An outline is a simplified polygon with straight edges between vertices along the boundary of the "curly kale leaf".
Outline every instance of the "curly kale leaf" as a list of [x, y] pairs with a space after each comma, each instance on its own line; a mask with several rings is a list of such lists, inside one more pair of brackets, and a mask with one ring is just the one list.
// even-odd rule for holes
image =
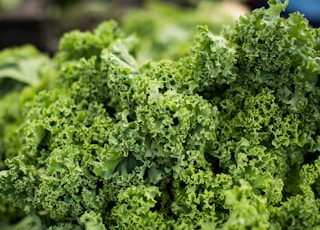
[[[6, 158], [10, 158], [15, 155], [17, 150], [15, 145], [17, 142], [17, 138], [13, 135], [19, 126], [23, 116], [24, 106], [27, 102], [33, 100], [36, 93], [44, 89], [52, 88], [53, 84], [52, 76], [55, 74], [52, 61], [46, 56], [30, 45], [25, 45], [25, 46], [13, 48], [8, 48], [0, 52], [0, 104], [1, 108], [0, 113], [0, 169], [2, 170], [7, 168], [4, 162]], [[24, 214], [19, 210], [14, 208], [11, 202], [1, 199], [0, 203], [0, 219], [11, 222], [17, 221]]]
[[[105, 218], [113, 218], [112, 210], [118, 209], [116, 204], [122, 201], [121, 191], [127, 191], [143, 184], [148, 187], [158, 186], [161, 196], [169, 196], [165, 188], [170, 187], [172, 175], [180, 173], [179, 164], [185, 164], [185, 152], [194, 152], [203, 156], [207, 141], [214, 139], [217, 111], [215, 107], [198, 95], [186, 95], [164, 85], [157, 75], [148, 75], [149, 71], [137, 69], [133, 58], [130, 54], [125, 39], [116, 38], [100, 51], [100, 55], [94, 52], [77, 59], [78, 52], [70, 56], [64, 54], [67, 49], [63, 49], [56, 59], [61, 61], [59, 75], [61, 85], [53, 90], [39, 93], [33, 101], [28, 104], [24, 120], [17, 131], [20, 137], [14, 146], [10, 146], [9, 151], [17, 150], [16, 155], [7, 161], [8, 170], [3, 170], [1, 176], [1, 188], [7, 200], [28, 212], [41, 212], [58, 223], [67, 219], [78, 221], [82, 225], [85, 213], [95, 213]], [[66, 45], [72, 37], [66, 36], [62, 43]], [[113, 23], [106, 23], [99, 29], [109, 28]], [[96, 40], [101, 35], [87, 34], [89, 40], [92, 35]]]
[[0, 174], [0, 192], [2, 199], [19, 208], [34, 219], [26, 221], [26, 227], [33, 223], [41, 229], [137, 229], [141, 228], [152, 229], [269, 229], [289, 228], [296, 229], [315, 228], [319, 226], [319, 154], [320, 148], [319, 85], [319, 30], [310, 28], [300, 14], [293, 14], [287, 19], [280, 18], [280, 13], [286, 6], [278, 1], [270, 1], [270, 8], [257, 10], [241, 18], [229, 33], [218, 36], [214, 35], [204, 26], [200, 26], [189, 54], [177, 61], [162, 61], [154, 63], [137, 64], [135, 57], [136, 48], [113, 21], [104, 23], [92, 32], [72, 32], [64, 36], [61, 42], [61, 49], [55, 58], [58, 82], [54, 89], [39, 92], [25, 105], [23, 114], [10, 132], [5, 134], [6, 159]]
[[289, 105], [291, 109], [298, 110], [302, 110], [306, 108], [308, 103], [313, 103], [313, 96], [309, 97], [310, 94], [316, 94], [319, 92], [317, 83], [320, 70], [320, 66], [318, 33], [317, 30], [309, 27], [308, 22], [301, 14], [297, 13], [291, 14], [288, 19], [281, 18], [280, 14], [285, 8], [285, 4], [274, 4], [278, 1], [270, 1], [271, 6], [268, 10], [262, 9], [255, 10], [250, 16], [241, 17], [236, 24], [234, 29], [228, 36], [231, 42], [236, 45], [237, 53], [239, 56], [237, 60], [238, 72], [241, 76], [239, 80], [246, 84], [254, 84], [251, 86], [256, 88], [265, 85], [276, 90], [277, 96], [282, 103]]

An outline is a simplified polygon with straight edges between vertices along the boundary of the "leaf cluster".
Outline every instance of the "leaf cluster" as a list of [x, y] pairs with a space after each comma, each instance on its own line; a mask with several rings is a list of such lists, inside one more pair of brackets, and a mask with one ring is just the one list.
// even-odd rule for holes
[[[279, 16], [286, 4], [276, 1], [269, 1], [270, 8], [257, 10], [240, 18], [233, 28], [220, 35], [213, 35], [206, 26], [200, 26], [189, 52], [175, 61], [148, 62], [143, 64], [137, 62], [137, 48], [131, 37], [126, 35], [114, 21], [104, 22], [92, 32], [73, 31], [65, 35], [60, 42], [60, 50], [54, 59], [56, 82], [53, 88], [37, 92], [23, 107], [23, 113], [14, 124], [15, 129], [4, 133], [2, 138], [6, 156], [0, 175], [0, 195], [4, 201], [24, 212], [26, 217], [8, 229], [194, 229], [313, 229], [320, 226], [320, 166], [319, 101], [320, 49], [319, 30], [311, 28], [301, 14], [293, 14], [286, 20]], [[8, 127], [6, 122], [1, 127]]]

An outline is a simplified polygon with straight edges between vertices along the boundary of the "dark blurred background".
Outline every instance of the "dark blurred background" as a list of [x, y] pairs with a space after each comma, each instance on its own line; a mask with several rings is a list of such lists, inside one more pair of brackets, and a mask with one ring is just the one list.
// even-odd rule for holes
[[[318, 0], [289, 0], [289, 3], [287, 7], [285, 12], [283, 13], [283, 17], [287, 17], [289, 14], [297, 11], [304, 15], [308, 20], [311, 26], [316, 27], [320, 27], [320, 1]], [[267, 7], [268, 6], [267, 2], [269, 1], [267, 0], [250, 0], [246, 1], [246, 3], [251, 9], [263, 7]], [[280, 0], [283, 2], [286, 0]]]
[[[34, 44], [39, 50], [53, 54], [57, 49], [59, 40], [62, 34], [73, 29], [87, 30], [93, 28], [103, 20], [114, 19], [121, 21], [121, 18], [129, 11], [136, 8], [144, 8], [147, 0], [0, 0], [0, 49], [8, 47], [17, 46], [29, 43]], [[201, 0], [163, 0], [163, 1], [177, 6], [183, 8], [195, 8]], [[240, 0], [238, 1], [232, 1], [243, 5], [251, 10], [255, 8], [267, 5], [267, 0]], [[318, 16], [313, 16], [309, 19], [312, 26], [319, 26], [319, 13]], [[285, 15], [298, 9], [288, 7], [289, 11], [284, 14]], [[308, 12], [304, 9], [303, 13], [308, 17]], [[314, 0], [319, 7], [320, 1]], [[306, 4], [308, 0], [304, 0], [302, 4]], [[294, 3], [294, 0], [289, 1]], [[320, 9], [315, 8], [320, 12]]]

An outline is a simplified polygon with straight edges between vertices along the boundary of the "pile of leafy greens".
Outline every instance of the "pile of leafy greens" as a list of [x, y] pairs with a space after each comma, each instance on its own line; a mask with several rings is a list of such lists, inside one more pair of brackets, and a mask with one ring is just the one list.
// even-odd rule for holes
[[[71, 31], [61, 39], [60, 50], [54, 59], [38, 66], [37, 79], [23, 88], [15, 88], [0, 99], [2, 110], [0, 119], [1, 157], [0, 185], [2, 229], [48, 229], [52, 230], [83, 229], [92, 230], [115, 229], [312, 229], [320, 227], [320, 110], [320, 90], [319, 86], [320, 66], [320, 31], [310, 27], [302, 15], [296, 13], [285, 19], [279, 16], [287, 5], [275, 0], [270, 0], [268, 9], [259, 9], [239, 19], [235, 25], [220, 35], [213, 35], [206, 26], [200, 26], [188, 54], [175, 61], [163, 61], [139, 63], [135, 59], [136, 49], [130, 37], [112, 21], [103, 23], [92, 32]], [[20, 210], [18, 220], [14, 210]], [[3, 113], [3, 108], [12, 108]]]
[[[45, 89], [50, 89], [55, 75], [55, 71], [53, 67], [53, 62], [45, 55], [41, 53], [29, 44], [18, 48], [12, 48], [6, 49], [0, 52], [0, 103], [1, 107], [0, 114], [0, 170], [3, 170], [7, 168], [5, 161], [7, 158], [11, 158], [16, 155], [16, 151], [11, 152], [7, 151], [7, 144], [16, 139], [15, 135], [23, 119], [24, 107], [25, 104], [33, 99], [37, 93]], [[11, 202], [0, 197], [0, 221], [15, 221], [25, 215], [18, 209], [13, 207]], [[0, 227], [2, 230], [3, 227], [0, 222]]]

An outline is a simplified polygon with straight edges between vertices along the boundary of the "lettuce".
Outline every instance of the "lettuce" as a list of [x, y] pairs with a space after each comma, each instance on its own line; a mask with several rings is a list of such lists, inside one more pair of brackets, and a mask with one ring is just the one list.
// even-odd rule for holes
[[320, 171], [319, 100], [320, 50], [319, 29], [312, 29], [304, 17], [296, 13], [286, 19], [279, 17], [286, 5], [278, 1], [269, 1], [270, 8], [257, 10], [240, 18], [231, 29], [219, 35], [213, 35], [206, 26], [200, 26], [188, 53], [175, 61], [166, 60], [141, 64], [137, 60], [135, 43], [112, 21], [103, 23], [92, 32], [73, 31], [65, 35], [60, 42], [60, 50], [54, 58], [56, 82], [53, 88], [35, 92], [35, 96], [23, 105], [23, 112], [14, 124], [15, 129], [5, 133], [2, 139], [6, 154], [5, 164], [0, 171], [0, 195], [2, 200], [23, 211], [25, 217], [19, 222], [5, 226], [9, 229], [252, 229], [313, 229], [320, 226]]

